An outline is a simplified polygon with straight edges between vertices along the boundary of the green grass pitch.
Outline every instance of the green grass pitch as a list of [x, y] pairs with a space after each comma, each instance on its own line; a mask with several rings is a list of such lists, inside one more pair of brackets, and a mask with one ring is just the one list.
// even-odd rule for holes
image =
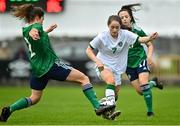
[[[123, 86], [120, 92], [119, 97], [117, 104], [117, 108], [121, 110], [122, 114], [114, 121], [105, 120], [100, 117], [96, 116], [93, 108], [83, 94], [82, 90], [81, 90], [80, 86], [56, 86], [58, 87], [52, 86], [47, 86], [45, 90], [42, 98], [40, 102], [36, 105], [32, 107], [18, 111], [12, 114], [8, 121], [9, 122], [4, 123], [0, 122], [0, 125], [10, 125], [14, 124], [15, 125], [141, 125], [180, 125], [180, 87], [166, 87], [163, 91], [156, 89], [152, 89], [153, 95], [153, 101], [155, 116], [149, 119], [146, 115], [146, 110], [144, 101], [142, 96], [137, 95], [137, 94], [131, 87], [127, 86]], [[24, 96], [30, 96], [30, 89], [27, 87], [0, 87], [0, 109], [4, 106], [8, 105], [20, 98]], [[105, 85], [101, 86], [93, 85], [99, 99], [103, 97]]]

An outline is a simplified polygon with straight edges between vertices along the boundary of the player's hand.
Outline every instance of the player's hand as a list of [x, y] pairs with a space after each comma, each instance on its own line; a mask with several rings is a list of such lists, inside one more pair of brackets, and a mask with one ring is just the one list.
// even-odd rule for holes
[[155, 32], [151, 34], [150, 37], [150, 41], [151, 41], [157, 38], [158, 37], [158, 33], [156, 32]]
[[99, 59], [98, 61], [97, 59], [96, 64], [100, 72], [104, 70], [104, 65]]
[[29, 35], [33, 40], [37, 40], [40, 39], [39, 33], [37, 29], [33, 28], [32, 28], [29, 33]]
[[98, 68], [100, 72], [104, 70], [104, 66], [102, 66], [98, 67]]
[[57, 28], [57, 24], [53, 24], [50, 26], [49, 27], [46, 31], [48, 33], [52, 31], [56, 28]]

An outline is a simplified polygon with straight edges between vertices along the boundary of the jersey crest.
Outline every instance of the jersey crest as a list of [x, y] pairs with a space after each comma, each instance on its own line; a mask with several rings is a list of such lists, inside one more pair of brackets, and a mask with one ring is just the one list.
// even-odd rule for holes
[[118, 46], [122, 47], [123, 44], [124, 43], [120, 41], [118, 44]]

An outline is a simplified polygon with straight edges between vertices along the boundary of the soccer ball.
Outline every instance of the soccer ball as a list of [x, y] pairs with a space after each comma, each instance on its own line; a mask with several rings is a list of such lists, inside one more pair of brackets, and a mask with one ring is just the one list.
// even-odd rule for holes
[[100, 98], [99, 103], [102, 105], [106, 105], [104, 106], [109, 105], [115, 105], [115, 101], [113, 101], [113, 100], [106, 97], [105, 97], [101, 99]]
[[105, 96], [103, 99], [102, 97], [99, 101], [100, 104], [108, 100], [107, 99]]
[[[114, 120], [115, 118], [114, 116], [112, 119], [111, 115], [112, 117], [113, 112], [115, 112], [115, 107], [114, 109], [104, 112], [102, 115], [103, 118], [109, 120]], [[112, 99], [107, 99], [109, 98], [105, 97], [101, 99], [100, 98], [99, 103], [102, 105], [115, 105], [115, 101], [114, 103]]]

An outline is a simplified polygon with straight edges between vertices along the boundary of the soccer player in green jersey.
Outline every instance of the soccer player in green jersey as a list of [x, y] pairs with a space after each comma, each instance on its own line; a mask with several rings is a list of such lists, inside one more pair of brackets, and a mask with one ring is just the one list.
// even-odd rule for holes
[[9, 106], [3, 108], [2, 111], [0, 118], [0, 121], [5, 122], [6, 122], [8, 118], [11, 114], [17, 110], [18, 110], [29, 107], [32, 105], [34, 105], [40, 101], [43, 91], [47, 84], [50, 79], [62, 81], [66, 81], [64, 80], [78, 82], [82, 87], [84, 94], [91, 103], [93, 106], [97, 115], [100, 115], [106, 111], [113, 109], [114, 109], [115, 105], [101, 105], [97, 99], [91, 83], [90, 82], [88, 77], [81, 72], [73, 68], [68, 66], [61, 61], [57, 56], [51, 46], [49, 38], [47, 33], [52, 31], [53, 29], [57, 27], [56, 25], [52, 25], [47, 31], [44, 31], [42, 25], [43, 25], [44, 15], [44, 11], [39, 7], [34, 7], [33, 5], [29, 4], [23, 4], [25, 5], [18, 6], [13, 8], [12, 15], [13, 15], [18, 18], [22, 19], [26, 20], [25, 21], [28, 25], [22, 28], [23, 36], [24, 38], [29, 50], [29, 58], [32, 69], [32, 74], [30, 78], [31, 95], [29, 97], [25, 97], [18, 100], [14, 103]]
[[[151, 89], [152, 87], [156, 87], [160, 89], [163, 89], [163, 85], [158, 81], [157, 77], [153, 78], [150, 82], [149, 79], [149, 75], [150, 71], [148, 66], [152, 65], [153, 63], [152, 57], [153, 51], [153, 46], [151, 42], [147, 43], [146, 44], [148, 50], [147, 55], [144, 49], [144, 48], [139, 41], [137, 41], [129, 48], [128, 55], [128, 61], [126, 73], [128, 76], [131, 82], [131, 84], [139, 94], [143, 95], [147, 106], [147, 116], [152, 116], [154, 115], [153, 111], [152, 102], [152, 94]], [[131, 31], [136, 34], [143, 37], [143, 36], [147, 36], [144, 31], [140, 28], [136, 26], [136, 24], [132, 11], [136, 11], [135, 6], [140, 6], [139, 2], [138, 4], [133, 4], [122, 6], [121, 10], [119, 10], [118, 14], [122, 21], [123, 26], [130, 31]]]

